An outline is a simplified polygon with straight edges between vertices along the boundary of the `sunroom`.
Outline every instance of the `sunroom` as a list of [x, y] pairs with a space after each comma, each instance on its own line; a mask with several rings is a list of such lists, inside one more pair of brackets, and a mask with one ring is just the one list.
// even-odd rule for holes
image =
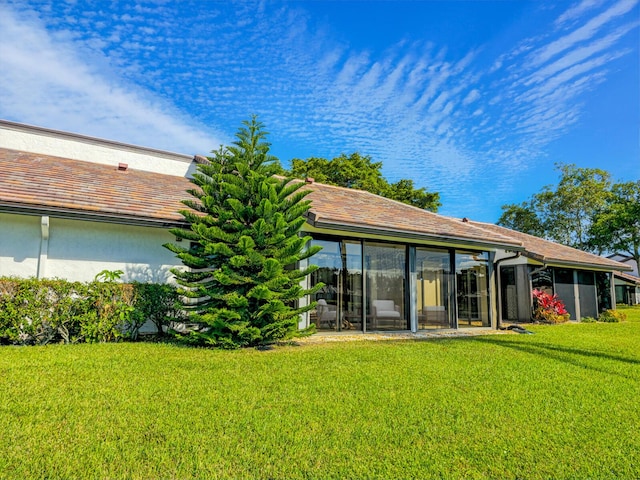
[[412, 244], [317, 235], [310, 244], [322, 246], [322, 251], [313, 257], [313, 263], [320, 268], [310, 276], [310, 287], [322, 282], [323, 286], [313, 297], [318, 306], [309, 313], [307, 322], [315, 324], [317, 331], [411, 331], [465, 327], [491, 327], [491, 253], [487, 251], [424, 246]]
[[421, 330], [490, 327], [495, 327], [495, 292], [493, 286], [493, 261], [497, 251], [522, 249], [519, 242], [480, 229], [460, 220], [438, 215], [366, 192], [313, 183], [308, 186], [312, 205], [304, 232], [312, 237], [310, 244], [323, 248], [309, 260], [319, 268], [308, 278], [308, 287], [324, 284], [308, 301], [315, 301], [317, 306], [303, 317], [300, 326], [304, 328], [312, 324], [321, 332], [423, 331]]

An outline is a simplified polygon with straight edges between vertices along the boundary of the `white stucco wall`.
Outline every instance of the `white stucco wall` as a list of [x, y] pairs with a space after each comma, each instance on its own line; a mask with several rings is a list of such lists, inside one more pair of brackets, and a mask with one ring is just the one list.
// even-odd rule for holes
[[41, 217], [9, 214], [0, 214], [0, 275], [27, 277], [37, 276], [39, 268], [43, 278], [62, 278], [74, 281], [90, 281], [103, 270], [123, 270], [122, 281], [156, 282], [161, 283], [171, 281], [170, 267], [182, 265], [172, 252], [163, 247], [164, 243], [176, 241], [166, 229], [53, 218], [49, 218], [49, 236], [47, 248], [44, 256], [41, 251], [42, 238]]
[[33, 277], [37, 276], [38, 260], [40, 254], [41, 236], [40, 217], [34, 216], [25, 216], [0, 213], [0, 276]]
[[0, 121], [0, 145], [4, 148], [55, 156], [114, 166], [124, 162], [130, 168], [134, 169], [184, 177], [189, 176], [195, 171], [195, 166], [192, 161], [194, 156], [185, 155], [115, 142], [58, 131]]
[[121, 270], [125, 273], [120, 280], [163, 283], [171, 279], [170, 268], [181, 264], [170, 251], [163, 247], [164, 243], [176, 240], [167, 230], [150, 227], [143, 227], [52, 218], [51, 221], [49, 247], [46, 271], [46, 277], [56, 277], [84, 281], [92, 280], [102, 270]]

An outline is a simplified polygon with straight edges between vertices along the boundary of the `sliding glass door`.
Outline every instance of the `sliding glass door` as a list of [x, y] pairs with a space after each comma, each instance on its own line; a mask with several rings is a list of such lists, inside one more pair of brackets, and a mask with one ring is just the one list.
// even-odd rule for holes
[[322, 240], [314, 239], [310, 244], [322, 246], [322, 250], [312, 258], [312, 262], [320, 268], [311, 275], [311, 285], [314, 286], [321, 282], [325, 285], [315, 294], [316, 308], [311, 314], [311, 320], [319, 331], [362, 330], [362, 262], [361, 245], [359, 241]]
[[417, 301], [417, 307], [418, 329], [450, 328], [451, 310], [451, 293], [453, 289], [450, 254], [448, 250], [438, 250], [417, 247], [416, 252], [416, 286], [415, 297]]
[[457, 306], [458, 310], [458, 327], [490, 327], [489, 306], [488, 256], [486, 252], [474, 252], [456, 251], [455, 263], [456, 269]]
[[[311, 276], [311, 287], [323, 283], [322, 288], [313, 296], [318, 306], [308, 314], [318, 331], [399, 331], [478, 326], [490, 326], [489, 291], [489, 266], [488, 253], [420, 246], [324, 237], [312, 239], [311, 244], [322, 246], [322, 250], [311, 258], [311, 262], [319, 267]], [[411, 290], [409, 290], [409, 271], [411, 274]]]
[[376, 243], [365, 243], [364, 247], [367, 314], [366, 316], [367, 330], [409, 330], [409, 318], [405, 299], [406, 289], [407, 247], [403, 245]]

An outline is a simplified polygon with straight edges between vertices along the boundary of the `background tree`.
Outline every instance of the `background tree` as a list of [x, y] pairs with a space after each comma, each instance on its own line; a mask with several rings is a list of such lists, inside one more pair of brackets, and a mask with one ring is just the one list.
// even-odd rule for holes
[[556, 189], [545, 187], [541, 193], [534, 196], [536, 204], [548, 236], [558, 242], [579, 249], [588, 251], [592, 250], [588, 236], [590, 227], [594, 217], [606, 206], [611, 186], [610, 174], [602, 169], [578, 168], [572, 164], [566, 165], [556, 164], [561, 173], [560, 181]]
[[640, 266], [640, 181], [615, 184], [612, 188], [609, 202], [603, 210], [596, 215], [590, 229], [590, 241], [593, 249], [600, 252], [609, 251], [629, 254]]
[[590, 228], [595, 216], [605, 208], [609, 200], [611, 185], [610, 174], [602, 169], [579, 168], [572, 164], [555, 164], [560, 173], [560, 180], [557, 186], [545, 186], [540, 193], [534, 194], [530, 200], [518, 205], [506, 205], [502, 207], [503, 212], [497, 224], [528, 233], [537, 234], [556, 242], [587, 251], [595, 251], [589, 236]]
[[510, 204], [501, 206], [503, 212], [498, 222], [498, 224], [508, 228], [532, 235], [537, 236], [545, 236], [545, 231], [541, 221], [536, 212], [532, 201], [526, 201], [519, 204]]
[[426, 210], [436, 212], [441, 205], [439, 192], [429, 192], [424, 188], [415, 188], [413, 180], [409, 179], [402, 179], [395, 183], [389, 184], [381, 195]]
[[413, 180], [407, 179], [402, 179], [395, 183], [391, 184], [382, 176], [382, 162], [373, 162], [369, 156], [363, 156], [358, 153], [347, 155], [343, 154], [331, 160], [322, 158], [312, 157], [305, 160], [299, 159], [293, 159], [288, 174], [298, 178], [312, 177], [318, 182], [363, 190], [421, 208], [436, 212], [441, 205], [438, 192], [429, 192], [424, 188], [415, 188]]
[[303, 199], [309, 192], [301, 189], [305, 183], [273, 177], [279, 166], [270, 154], [262, 124], [254, 117], [239, 129], [232, 146], [222, 147], [205, 163], [198, 165], [192, 180], [194, 187], [187, 192], [194, 198], [182, 202], [190, 209], [180, 211], [191, 227], [171, 229], [174, 236], [192, 241], [189, 248], [176, 244], [165, 244], [167, 248], [176, 253], [189, 270], [172, 269], [180, 288], [179, 293], [185, 297], [184, 307], [190, 314], [190, 319], [204, 327], [200, 330], [189, 334], [188, 339], [196, 343], [231, 348], [269, 343], [296, 335], [299, 315], [314, 306], [295, 308], [295, 301], [317, 290], [305, 290], [300, 285], [301, 280], [317, 268], [312, 266], [302, 270], [295, 268], [298, 262], [315, 254], [320, 248], [306, 246], [311, 237], [298, 235], [305, 220], [303, 215], [310, 207], [310, 202]]

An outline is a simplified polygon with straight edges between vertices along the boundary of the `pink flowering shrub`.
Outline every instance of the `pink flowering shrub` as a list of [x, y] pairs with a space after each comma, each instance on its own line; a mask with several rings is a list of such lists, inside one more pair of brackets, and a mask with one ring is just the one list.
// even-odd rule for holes
[[552, 295], [534, 288], [532, 293], [534, 298], [534, 307], [533, 318], [536, 320], [547, 323], [562, 323], [568, 321], [570, 316], [565, 307], [563, 301], [558, 298], [557, 294]]

